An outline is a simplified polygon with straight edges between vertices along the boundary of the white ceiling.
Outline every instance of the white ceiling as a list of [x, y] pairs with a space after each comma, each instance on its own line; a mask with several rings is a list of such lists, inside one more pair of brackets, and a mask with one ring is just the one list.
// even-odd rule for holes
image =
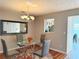
[[[32, 14], [36, 15], [40, 15], [49, 13], [54, 12], [66, 10], [77, 8], [79, 8], [79, 0], [0, 0], [0, 6], [11, 9], [17, 11], [21, 12], [19, 11], [27, 11], [27, 4], [29, 7], [29, 12]], [[27, 3], [28, 2], [30, 3]]]

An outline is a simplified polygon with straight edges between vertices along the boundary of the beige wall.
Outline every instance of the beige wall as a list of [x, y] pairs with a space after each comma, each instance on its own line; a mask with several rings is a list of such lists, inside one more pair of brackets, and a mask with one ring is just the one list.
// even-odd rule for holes
[[[67, 40], [67, 17], [70, 16], [75, 15], [79, 15], [79, 9], [75, 9], [73, 10], [63, 11], [61, 12], [53, 13], [41, 16], [38, 16], [35, 21], [32, 21], [28, 23], [29, 26], [28, 27], [29, 31], [28, 29], [28, 34], [24, 35], [25, 39], [26, 38], [29, 36], [33, 36], [33, 38], [36, 42], [39, 41], [40, 37], [41, 34], [44, 33], [44, 27], [43, 28], [44, 24], [44, 19], [47, 18], [52, 18], [50, 17], [55, 18], [55, 28], [54, 32], [50, 33], [45, 33], [46, 34], [46, 38], [49, 39], [53, 40], [51, 42], [50, 48], [55, 49], [56, 49], [66, 52]], [[20, 21], [20, 17], [19, 13], [11, 11], [8, 11], [4, 12], [0, 11], [0, 19], [4, 19], [7, 20], [5, 19], [10, 20], [16, 20]], [[16, 43], [16, 39], [15, 35], [9, 35], [1, 37], [4, 38], [6, 40], [8, 40], [6, 41], [11, 43], [7, 43], [9, 47], [9, 48], [14, 47]], [[0, 42], [0, 50], [2, 50], [2, 47]], [[12, 43], [11, 45], [9, 44]]]
[[40, 36], [43, 32], [44, 34], [44, 19], [47, 18], [54, 18], [55, 20], [55, 28], [54, 32], [50, 33], [45, 33], [47, 38], [47, 39], [51, 39], [52, 41], [50, 42], [52, 42], [50, 47], [53, 49], [56, 49], [61, 51], [66, 52], [67, 42], [67, 24], [68, 16], [77, 15], [79, 15], [79, 9], [75, 9], [71, 10], [65, 11], [53, 13], [45, 15], [40, 16], [39, 15], [35, 21], [35, 31], [36, 29], [35, 36], [36, 40], [39, 40], [40, 38]]
[[[20, 13], [15, 12], [17, 11], [4, 10], [0, 10], [0, 21], [1, 19], [6, 20], [11, 20], [20, 21], [24, 21], [20, 19]], [[16, 45], [16, 35], [6, 35], [1, 37], [0, 35], [0, 40], [2, 38], [6, 40], [8, 47], [9, 48], [14, 48]], [[34, 22], [32, 21], [28, 23], [28, 27], [29, 31], [28, 29], [28, 34], [24, 35], [24, 38], [28, 39], [27, 38], [28, 36], [32, 36], [34, 39], [34, 35], [33, 32], [34, 34], [33, 28], [34, 30], [33, 26], [34, 28]], [[0, 41], [0, 50], [2, 50], [2, 46]]]

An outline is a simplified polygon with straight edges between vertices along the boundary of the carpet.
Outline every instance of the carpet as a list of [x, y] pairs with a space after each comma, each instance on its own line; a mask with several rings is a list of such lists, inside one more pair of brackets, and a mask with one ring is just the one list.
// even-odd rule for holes
[[[32, 55], [26, 56], [21, 56], [21, 55], [16, 58], [16, 59], [41, 59], [39, 57], [35, 55], [34, 58], [33, 57]], [[41, 58], [42, 59], [52, 59], [54, 58], [50, 55], [46, 56]]]

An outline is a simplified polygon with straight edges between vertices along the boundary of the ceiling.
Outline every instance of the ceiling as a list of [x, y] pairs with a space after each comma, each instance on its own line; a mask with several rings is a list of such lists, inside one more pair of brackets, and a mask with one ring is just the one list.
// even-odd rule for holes
[[[52, 12], [56, 12], [66, 10], [77, 8], [79, 8], [79, 0], [0, 0], [0, 7], [8, 8], [9, 9], [21, 12], [22, 11], [28, 11], [29, 8], [29, 13], [33, 14], [34, 15], [38, 15], [47, 14]], [[27, 8], [28, 6], [28, 10]]]

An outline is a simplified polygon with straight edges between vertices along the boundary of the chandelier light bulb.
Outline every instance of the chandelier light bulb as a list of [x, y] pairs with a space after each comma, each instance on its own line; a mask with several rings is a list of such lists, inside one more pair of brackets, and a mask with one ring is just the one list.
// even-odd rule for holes
[[27, 16], [26, 15], [22, 15], [21, 18], [22, 19], [27, 19]]
[[35, 18], [34, 16], [30, 16], [30, 17], [33, 21]]
[[22, 14], [21, 19], [30, 20], [34, 20], [36, 18], [34, 16], [30, 16], [29, 14], [29, 16], [25, 15], [23, 15]]

